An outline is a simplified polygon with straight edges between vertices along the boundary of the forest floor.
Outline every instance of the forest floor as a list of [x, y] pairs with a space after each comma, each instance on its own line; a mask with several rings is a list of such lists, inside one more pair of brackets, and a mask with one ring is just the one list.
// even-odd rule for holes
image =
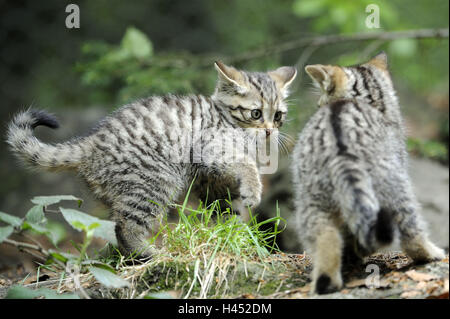
[[[155, 262], [126, 266], [121, 269], [121, 275], [133, 284], [129, 288], [107, 289], [97, 283], [90, 275], [80, 275], [79, 281], [83, 290], [92, 298], [230, 298], [251, 299], [264, 298], [290, 299], [323, 298], [343, 299], [356, 298], [370, 299], [375, 298], [412, 298], [421, 299], [438, 298], [449, 299], [449, 265], [448, 256], [445, 260], [415, 266], [405, 254], [394, 252], [373, 255], [367, 259], [363, 265], [344, 272], [345, 286], [341, 291], [321, 296], [311, 294], [309, 274], [311, 270], [311, 260], [308, 256], [295, 254], [285, 255], [274, 255], [263, 263], [249, 261], [245, 263], [227, 260], [210, 268], [215, 270], [202, 273], [202, 268], [190, 263], [172, 263], [168, 261]], [[66, 292], [78, 290], [71, 279], [61, 283], [59, 275], [44, 271], [40, 273], [38, 284], [36, 275], [25, 278], [19, 267], [0, 274], [0, 299], [5, 297], [9, 287], [19, 282], [30, 288], [43, 287]], [[195, 284], [191, 281], [195, 277]]]
[[[344, 288], [338, 292], [320, 296], [311, 294], [310, 275], [312, 268], [311, 257], [301, 254], [273, 254], [262, 260], [232, 256], [199, 249], [197, 256], [184, 253], [172, 254], [162, 253], [162, 257], [145, 263], [128, 264], [122, 263], [115, 266], [116, 273], [129, 282], [131, 286], [127, 288], [113, 289], [102, 286], [88, 273], [80, 274], [76, 281], [66, 275], [62, 281], [61, 272], [53, 273], [42, 268], [36, 275], [36, 264], [30, 256], [19, 251], [14, 247], [2, 244], [0, 251], [0, 299], [6, 296], [10, 287], [20, 284], [32, 289], [47, 288], [66, 293], [83, 291], [92, 298], [273, 298], [281, 299], [330, 298], [340, 299], [349, 298], [418, 298], [449, 298], [449, 265], [448, 256], [444, 260], [416, 266], [405, 254], [397, 252], [386, 252], [373, 255], [366, 259], [364, 265], [353, 265], [343, 272], [345, 283]], [[411, 173], [417, 193], [423, 209], [423, 214], [429, 225], [431, 240], [448, 252], [448, 168], [424, 159], [412, 159], [411, 164]], [[283, 242], [298, 245], [288, 227], [280, 236], [284, 237]], [[106, 242], [95, 239], [92, 244], [97, 248], [103, 247]], [[78, 233], [70, 238], [76, 242], [82, 242], [82, 235]], [[66, 252], [72, 246], [67, 243], [59, 248]], [[282, 210], [285, 214], [291, 210], [287, 208]], [[203, 245], [197, 244], [191, 246], [197, 248]]]

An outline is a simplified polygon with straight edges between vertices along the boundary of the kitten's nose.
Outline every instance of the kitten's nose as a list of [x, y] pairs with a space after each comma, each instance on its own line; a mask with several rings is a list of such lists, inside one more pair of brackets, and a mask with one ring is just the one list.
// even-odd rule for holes
[[265, 128], [267, 129], [265, 129], [266, 137], [267, 137], [272, 133], [272, 129]]

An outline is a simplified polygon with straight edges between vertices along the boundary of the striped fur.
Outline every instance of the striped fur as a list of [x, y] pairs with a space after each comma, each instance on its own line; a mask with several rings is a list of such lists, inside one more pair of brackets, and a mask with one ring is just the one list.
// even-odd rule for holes
[[[69, 169], [76, 171], [87, 183], [95, 196], [111, 208], [111, 217], [116, 223], [116, 234], [120, 248], [125, 253], [138, 252], [143, 256], [151, 255], [151, 249], [145, 240], [157, 230], [165, 207], [183, 196], [192, 180], [197, 176], [194, 191], [200, 196], [209, 195], [209, 199], [228, 199], [228, 190], [239, 207], [256, 207], [260, 202], [262, 187], [257, 166], [253, 158], [248, 158], [245, 163], [223, 162], [213, 158], [196, 162], [199, 147], [223, 147], [225, 153], [233, 153], [235, 145], [211, 145], [210, 132], [221, 134], [231, 129], [245, 140], [249, 132], [243, 128], [273, 128], [281, 126], [287, 111], [285, 100], [288, 86], [297, 73], [294, 68], [284, 67], [268, 73], [244, 72], [217, 62], [216, 67], [219, 73], [217, 88], [211, 97], [196, 95], [182, 97], [173, 95], [155, 96], [140, 100], [122, 107], [101, 121], [89, 136], [56, 145], [45, 144], [33, 136], [33, 129], [39, 125], [57, 128], [55, 117], [41, 111], [29, 110], [18, 114], [9, 125], [7, 141], [16, 155], [31, 166], [45, 168], [50, 170]], [[263, 113], [260, 119], [252, 119], [251, 112], [256, 109]], [[275, 112], [283, 112], [283, 117], [279, 121], [274, 121]], [[182, 160], [174, 160], [174, 156], [179, 153]]]
[[415, 260], [431, 260], [443, 257], [443, 251], [428, 240], [422, 221], [417, 212], [418, 206], [407, 171], [407, 155], [404, 128], [397, 99], [387, 67], [386, 55], [380, 54], [366, 64], [349, 67], [315, 65], [304, 68], [323, 92], [319, 100], [319, 108], [306, 125], [300, 135], [293, 153], [292, 171], [296, 197], [295, 202], [299, 238], [312, 253], [314, 260], [313, 281], [316, 293], [325, 293], [342, 287], [341, 269], [342, 251], [359, 247], [358, 256], [365, 256], [392, 242], [394, 235], [399, 234], [402, 247]]

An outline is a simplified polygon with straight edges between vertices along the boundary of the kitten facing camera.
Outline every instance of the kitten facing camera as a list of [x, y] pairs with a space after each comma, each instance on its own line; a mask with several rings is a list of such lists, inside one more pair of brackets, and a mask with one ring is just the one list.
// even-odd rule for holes
[[332, 292], [343, 287], [341, 268], [344, 260], [350, 260], [347, 255], [358, 258], [366, 256], [391, 243], [397, 235], [403, 250], [416, 261], [431, 261], [444, 258], [444, 251], [433, 244], [428, 238], [408, 173], [408, 160], [403, 122], [398, 101], [388, 69], [386, 54], [381, 53], [366, 63], [349, 67], [326, 65], [310, 65], [304, 68], [321, 92], [318, 111], [312, 116], [300, 134], [292, 156], [292, 167], [298, 236], [313, 260], [313, 291], [320, 294]]
[[[59, 127], [56, 118], [42, 111], [30, 110], [19, 113], [9, 125], [7, 140], [16, 156], [30, 167], [51, 170], [72, 170], [84, 179], [96, 197], [110, 208], [112, 220], [116, 222], [116, 234], [120, 249], [124, 254], [137, 253], [144, 258], [152, 255], [152, 249], [146, 239], [156, 233], [166, 205], [179, 201], [195, 178], [195, 184], [192, 191], [202, 199], [208, 193], [208, 199], [232, 199], [241, 214], [248, 212], [248, 208], [255, 208], [261, 201], [262, 185], [256, 160], [241, 153], [236, 144], [226, 143], [237, 136], [243, 141], [254, 139], [251, 129], [262, 129], [268, 137], [283, 124], [287, 113], [287, 106], [284, 100], [287, 96], [289, 86], [296, 76], [296, 69], [292, 67], [282, 67], [270, 72], [251, 72], [241, 71], [217, 61], [215, 67], [218, 73], [218, 80], [214, 95], [207, 97], [201, 95], [181, 96], [170, 95], [150, 97], [125, 105], [101, 121], [88, 136], [75, 138], [67, 142], [52, 145], [41, 142], [33, 134], [34, 128], [41, 125], [53, 128]], [[198, 149], [215, 149], [221, 147], [224, 154], [238, 154], [240, 161], [223, 161], [215, 155], [197, 154]], [[224, 137], [232, 130], [234, 137], [216, 142], [211, 139], [212, 133]], [[184, 161], [174, 155], [181, 152]]]

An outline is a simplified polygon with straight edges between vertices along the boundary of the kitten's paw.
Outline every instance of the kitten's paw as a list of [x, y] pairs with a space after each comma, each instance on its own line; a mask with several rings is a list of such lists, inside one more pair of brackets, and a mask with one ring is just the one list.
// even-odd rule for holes
[[246, 223], [250, 220], [249, 208], [244, 205], [242, 201], [243, 200], [233, 200], [232, 205], [233, 211], [239, 213], [240, 216], [242, 221]]
[[446, 257], [445, 251], [437, 246], [427, 239], [424, 243], [413, 245], [410, 244], [407, 250], [407, 254], [413, 259], [415, 263], [424, 263], [442, 260]]
[[252, 209], [256, 207], [260, 204], [261, 200], [262, 186], [260, 182], [258, 180], [258, 183], [255, 182], [256, 185], [245, 185], [241, 186], [240, 191], [240, 198], [243, 206], [245, 207], [249, 207]]
[[427, 245], [427, 249], [426, 254], [423, 255], [422, 258], [417, 258], [414, 260], [416, 260], [424, 262], [429, 262], [438, 261], [443, 259], [447, 256], [446, 255], [444, 250], [436, 246], [432, 243], [431, 242]]
[[318, 277], [313, 283], [314, 288], [313, 292], [319, 294], [327, 294], [332, 293], [338, 291], [342, 288], [343, 284], [340, 274], [335, 276], [332, 278], [328, 275], [324, 273], [323, 273], [318, 276]]
[[154, 246], [147, 243], [146, 245], [142, 247], [138, 252], [137, 250], [137, 258], [140, 260], [149, 260], [153, 258], [153, 257], [156, 253], [156, 249]]

